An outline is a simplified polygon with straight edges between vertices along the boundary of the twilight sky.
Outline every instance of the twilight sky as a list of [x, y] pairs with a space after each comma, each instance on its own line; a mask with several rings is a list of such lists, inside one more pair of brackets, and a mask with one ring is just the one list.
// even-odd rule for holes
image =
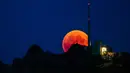
[[[70, 31], [74, 29], [78, 29], [87, 32], [87, 0], [0, 0], [0, 60], [1, 60], [5, 63], [12, 63], [12, 60], [16, 57], [23, 57], [27, 51], [29, 47], [33, 44], [37, 44], [42, 47], [43, 50], [48, 50], [54, 53], [63, 53], [62, 46], [62, 40], [65, 34]], [[95, 40], [103, 40], [105, 44], [107, 44], [111, 46], [114, 50], [115, 51], [126, 51], [130, 52], [129, 41], [130, 43], [130, 28], [129, 30], [130, 24], [129, 26], [130, 22], [129, 16], [130, 18], [130, 12], [129, 5], [130, 1], [128, 0], [92, 0], [91, 13], [91, 20], [92, 42]]]

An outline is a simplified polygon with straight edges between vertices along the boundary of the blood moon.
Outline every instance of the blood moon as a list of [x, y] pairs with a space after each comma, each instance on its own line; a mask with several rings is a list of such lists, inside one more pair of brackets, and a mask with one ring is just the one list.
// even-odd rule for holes
[[68, 32], [64, 37], [62, 43], [63, 51], [66, 52], [68, 51], [72, 44], [76, 44], [77, 43], [81, 45], [88, 46], [88, 35], [84, 32], [80, 30], [75, 30]]

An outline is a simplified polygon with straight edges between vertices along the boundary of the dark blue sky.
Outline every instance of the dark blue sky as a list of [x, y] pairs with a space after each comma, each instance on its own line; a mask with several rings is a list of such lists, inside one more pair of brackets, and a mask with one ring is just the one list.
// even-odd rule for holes
[[[61, 53], [63, 52], [61, 44], [63, 38], [66, 33], [74, 29], [79, 29], [84, 31], [87, 32], [87, 0], [0, 0], [0, 60], [1, 60], [5, 63], [12, 63], [12, 60], [16, 57], [23, 57], [27, 51], [31, 44], [37, 44], [41, 46], [45, 51], [48, 50], [54, 53]], [[129, 0], [92, 0], [91, 15], [91, 23], [92, 29], [91, 27], [92, 33], [92, 41], [97, 40], [102, 40], [107, 44], [111, 46], [114, 50], [115, 51], [129, 51], [130, 53], [129, 41], [130, 43], [130, 35], [129, 31], [130, 23], [129, 16], [130, 18]]]

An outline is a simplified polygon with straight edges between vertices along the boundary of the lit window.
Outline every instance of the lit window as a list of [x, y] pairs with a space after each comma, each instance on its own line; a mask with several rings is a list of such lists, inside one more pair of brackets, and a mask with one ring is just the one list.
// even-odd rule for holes
[[102, 47], [102, 52], [107, 52], [107, 48], [106, 47]]

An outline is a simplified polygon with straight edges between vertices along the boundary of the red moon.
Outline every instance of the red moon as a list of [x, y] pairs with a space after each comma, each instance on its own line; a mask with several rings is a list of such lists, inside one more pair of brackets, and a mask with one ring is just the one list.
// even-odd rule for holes
[[76, 44], [77, 43], [81, 45], [88, 46], [88, 35], [84, 32], [80, 30], [74, 30], [69, 32], [65, 35], [65, 36], [62, 42], [63, 51], [66, 52], [68, 51], [72, 44]]

